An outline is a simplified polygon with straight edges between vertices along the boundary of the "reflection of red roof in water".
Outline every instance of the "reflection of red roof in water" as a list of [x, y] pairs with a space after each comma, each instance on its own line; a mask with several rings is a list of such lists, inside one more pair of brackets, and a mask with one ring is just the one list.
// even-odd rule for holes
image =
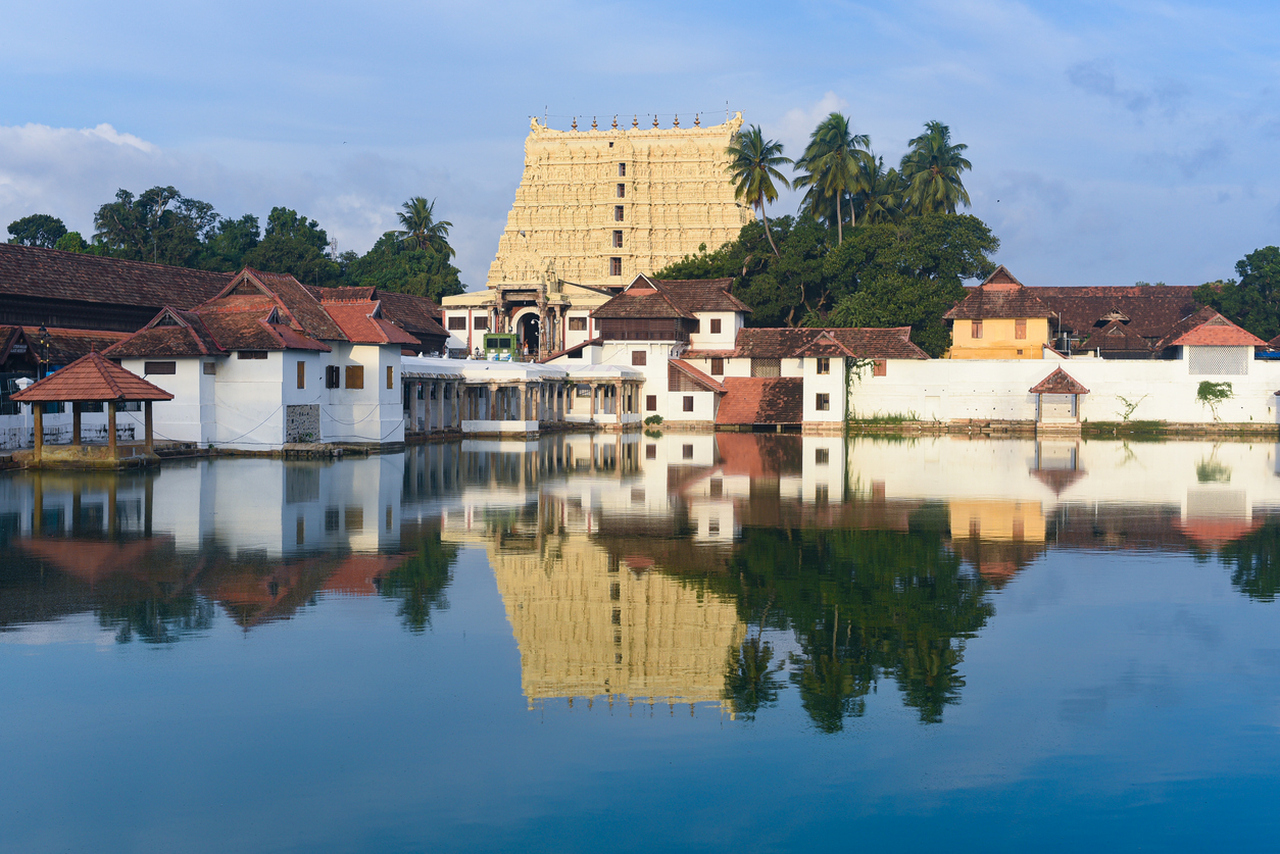
[[124, 542], [58, 539], [28, 539], [20, 542], [21, 547], [28, 552], [57, 566], [61, 571], [85, 581], [92, 586], [110, 576], [119, 574], [131, 577], [140, 577], [144, 574], [142, 558], [162, 543], [168, 544], [169, 540], [137, 540]]
[[1242, 537], [1262, 526], [1263, 522], [1261, 516], [1251, 521], [1240, 518], [1232, 518], [1218, 517], [1214, 518], [1193, 517], [1174, 522], [1174, 526], [1180, 530], [1191, 540], [1204, 547], [1217, 548]]
[[406, 555], [360, 555], [354, 554], [347, 557], [328, 578], [321, 589], [325, 591], [357, 596], [369, 596], [374, 595], [379, 591], [374, 579], [380, 579], [401, 565], [406, 559]]
[[758, 438], [754, 433], [727, 433], [721, 432], [714, 435], [718, 456], [723, 462], [720, 468], [722, 473], [731, 476], [746, 476], [757, 478], [770, 474], [776, 475], [776, 472], [766, 472]]
[[1054, 492], [1055, 496], [1060, 496], [1062, 492], [1082, 478], [1087, 473], [1082, 470], [1034, 470], [1033, 475], [1045, 485]]

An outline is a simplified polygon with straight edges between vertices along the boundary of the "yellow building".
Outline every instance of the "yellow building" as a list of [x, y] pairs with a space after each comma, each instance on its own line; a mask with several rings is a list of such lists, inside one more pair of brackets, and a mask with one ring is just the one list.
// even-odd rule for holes
[[1021, 284], [1004, 266], [1000, 266], [985, 281], [945, 315], [944, 319], [952, 321], [952, 345], [947, 357], [954, 359], [1043, 359], [1043, 346], [1050, 342], [1049, 309], [1032, 291]]
[[593, 119], [591, 129], [554, 130], [534, 119], [525, 146], [524, 172], [483, 291], [443, 299], [446, 323], [455, 341], [475, 345], [481, 332], [514, 332], [531, 353], [549, 354], [592, 338], [588, 313], [640, 274], [649, 274], [705, 247], [711, 251], [734, 239], [752, 216], [751, 209], [737, 202], [725, 151], [742, 124], [741, 113], [724, 123], [705, 127], [696, 116], [692, 127], [660, 127], [642, 128], [634, 118], [629, 126], [599, 128]]

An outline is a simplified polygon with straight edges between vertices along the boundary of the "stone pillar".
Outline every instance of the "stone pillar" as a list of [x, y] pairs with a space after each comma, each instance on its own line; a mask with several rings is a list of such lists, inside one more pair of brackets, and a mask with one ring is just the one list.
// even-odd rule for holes
[[599, 386], [594, 382], [590, 383], [591, 395], [591, 410], [590, 414], [593, 422], [597, 413], [597, 394], [599, 390]]
[[43, 403], [37, 402], [31, 403], [34, 421], [33, 438], [33, 460], [38, 463], [42, 460], [43, 438]]
[[486, 388], [487, 390], [487, 397], [485, 410], [485, 420], [495, 420], [495, 405], [497, 401], [497, 387], [496, 383], [489, 383]]
[[623, 383], [620, 381], [615, 384], [615, 396], [616, 394], [615, 408], [616, 424], [621, 425], [623, 421], [622, 417], [623, 413], [623, 393], [622, 395]]
[[82, 405], [78, 402], [71, 402], [72, 410], [73, 420], [71, 444], [78, 447], [81, 443], [82, 421]]
[[153, 411], [153, 401], [148, 400], [144, 402], [145, 424], [145, 430], [144, 449], [147, 454], [152, 454], [154, 446]]

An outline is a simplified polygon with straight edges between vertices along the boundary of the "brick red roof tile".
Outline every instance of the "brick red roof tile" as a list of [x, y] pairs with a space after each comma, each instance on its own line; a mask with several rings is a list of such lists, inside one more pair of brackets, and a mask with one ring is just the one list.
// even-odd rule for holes
[[317, 298], [291, 275], [262, 272], [246, 267], [214, 298], [199, 306], [201, 312], [230, 310], [235, 311], [261, 307], [264, 297], [286, 312], [305, 334], [317, 340], [346, 340], [342, 331], [325, 310]]
[[726, 393], [721, 399], [716, 418], [716, 425], [791, 424], [801, 423], [803, 416], [803, 378], [725, 377], [723, 383]]
[[214, 296], [228, 284], [233, 274], [189, 269], [11, 244], [0, 244], [0, 296], [18, 296], [77, 301], [110, 305], [141, 306], [157, 309], [165, 305], [191, 308]]
[[1043, 286], [1030, 288], [1050, 311], [1051, 328], [1055, 334], [1060, 330], [1078, 336], [1089, 336], [1096, 329], [1114, 320], [1119, 321], [1138, 335], [1153, 343], [1166, 336], [1174, 325], [1196, 312], [1200, 307], [1193, 298], [1194, 286], [1104, 286], [1070, 287]]
[[1005, 318], [1031, 318], [1048, 317], [1051, 311], [1037, 296], [1038, 290], [1026, 288], [1001, 265], [983, 284], [974, 289], [959, 303], [944, 315], [944, 319], [952, 320], [963, 319], [975, 320]]
[[1052, 372], [1044, 379], [1028, 391], [1034, 394], [1088, 394], [1089, 390], [1059, 367]]
[[8, 358], [13, 348], [25, 345], [32, 357], [54, 365], [66, 365], [91, 352], [100, 352], [127, 338], [129, 333], [108, 331], [49, 327], [45, 329], [44, 344], [38, 327], [16, 327], [0, 327], [0, 360]]
[[623, 291], [596, 309], [592, 314], [599, 318], [665, 318], [680, 317], [693, 319], [695, 312], [721, 311], [726, 312], [748, 312], [752, 310], [729, 292], [733, 280], [729, 278], [701, 280], [657, 280], [642, 275], [637, 277]]
[[1113, 320], [1097, 330], [1079, 345], [1078, 349], [1084, 351], [1095, 350], [1152, 352], [1153, 348], [1152, 343], [1138, 334], [1137, 330], [1131, 328], [1118, 320]]
[[[707, 390], [719, 393], [725, 393], [725, 388], [722, 383], [682, 359], [670, 359], [668, 363], [669, 369], [682, 373], [695, 383]], [[669, 383], [669, 387], [674, 388], [676, 383]]]
[[1173, 346], [1266, 346], [1266, 342], [1214, 311], [1214, 316], [1209, 318], [1198, 324], [1172, 341]]
[[767, 358], [790, 358], [802, 355], [842, 355], [845, 350], [860, 358], [885, 359], [928, 359], [928, 355], [909, 340], [910, 327], [890, 328], [742, 328], [737, 335], [734, 355], [738, 357]]
[[11, 399], [24, 403], [47, 402], [60, 402], [173, 400], [173, 395], [109, 360], [101, 354], [95, 352], [83, 357], [23, 390], [12, 393]]
[[356, 343], [421, 345], [420, 340], [382, 318], [379, 302], [364, 302], [330, 302], [324, 304], [324, 308], [349, 340]]
[[212, 355], [223, 355], [225, 351], [214, 338], [199, 314], [166, 307], [142, 329], [107, 350], [107, 354], [114, 359], [133, 357], [162, 358], [179, 358]]

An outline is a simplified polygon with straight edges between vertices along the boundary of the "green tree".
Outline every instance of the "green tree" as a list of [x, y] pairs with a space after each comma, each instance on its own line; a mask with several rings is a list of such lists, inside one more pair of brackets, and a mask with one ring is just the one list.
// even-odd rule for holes
[[9, 243], [21, 245], [48, 248], [54, 248], [58, 240], [68, 232], [61, 219], [47, 214], [33, 214], [9, 223], [8, 232], [11, 236]]
[[862, 189], [855, 196], [853, 200], [856, 221], [865, 224], [896, 222], [902, 219], [905, 187], [901, 174], [894, 168], [884, 169], [883, 158], [875, 158], [873, 165], [866, 173], [866, 181]]
[[131, 192], [120, 188], [115, 201], [100, 206], [94, 217], [95, 229], [94, 242], [103, 246], [106, 253], [113, 257], [188, 267], [195, 266], [201, 252], [203, 235], [217, 222], [217, 214], [209, 203], [183, 196], [172, 186], [151, 188], [135, 198]]
[[1203, 284], [1194, 291], [1194, 299], [1201, 304], [1209, 306], [1264, 340], [1270, 340], [1280, 334], [1280, 247], [1268, 246], [1254, 251], [1236, 263], [1236, 270], [1239, 280], [1234, 279]]
[[421, 633], [431, 625], [431, 612], [446, 610], [450, 606], [444, 592], [453, 579], [452, 570], [458, 555], [458, 546], [441, 542], [438, 530], [419, 539], [412, 554], [400, 566], [388, 573], [378, 589], [383, 596], [401, 600], [399, 614], [406, 628], [415, 633]]
[[87, 243], [79, 232], [71, 231], [59, 238], [53, 248], [60, 250], [85, 254], [104, 255], [104, 248], [99, 245]]
[[873, 165], [868, 147], [871, 142], [866, 134], [852, 134], [847, 117], [834, 111], [816, 127], [802, 156], [795, 164], [805, 173], [795, 180], [795, 187], [808, 187], [804, 200], [807, 212], [830, 222], [833, 218], [837, 232], [837, 246], [843, 241], [844, 209], [848, 208], [852, 218], [853, 212], [849, 197], [864, 190], [868, 183], [867, 174]]
[[824, 275], [836, 304], [828, 316], [812, 315], [805, 321], [811, 325], [888, 327], [911, 325], [911, 340], [931, 355], [939, 357], [949, 344], [949, 333], [941, 316], [964, 296], [963, 279], [984, 278], [996, 267], [990, 257], [999, 249], [999, 241], [982, 221], [968, 214], [930, 214], [893, 223], [861, 226], [851, 234], [850, 242], [833, 249], [825, 260]]
[[235, 271], [244, 266], [244, 257], [259, 244], [261, 238], [258, 218], [250, 213], [237, 220], [226, 218], [221, 219], [218, 224], [209, 230], [201, 252], [200, 265], [202, 269], [221, 271]]
[[787, 178], [778, 171], [777, 167], [794, 161], [782, 155], [783, 145], [775, 140], [765, 140], [758, 125], [753, 125], [737, 133], [726, 151], [731, 160], [728, 168], [735, 186], [735, 197], [758, 210], [763, 221], [765, 234], [776, 257], [779, 253], [770, 232], [765, 205], [776, 200], [777, 194], [776, 182], [787, 188], [791, 186]]
[[422, 247], [415, 241], [403, 240], [394, 232], [386, 232], [369, 252], [358, 258], [349, 260], [344, 275], [345, 283], [356, 286], [373, 286], [380, 290], [406, 293], [427, 297], [437, 302], [443, 297], [462, 293], [465, 289], [460, 280], [460, 271], [450, 263], [445, 253]]
[[456, 253], [447, 240], [448, 232], [453, 223], [434, 219], [434, 200], [429, 201], [423, 197], [413, 197], [402, 205], [402, 211], [397, 215], [404, 229], [400, 234], [401, 239], [411, 242], [420, 249], [439, 253], [447, 259], [455, 257]]
[[315, 220], [309, 220], [295, 211], [284, 207], [273, 207], [269, 215], [263, 239], [243, 256], [243, 265], [267, 272], [291, 274], [302, 283], [317, 286], [326, 286], [336, 283], [341, 273], [339, 265], [325, 254], [328, 247], [328, 236]]
[[936, 213], [955, 213], [957, 204], [970, 205], [970, 198], [960, 177], [962, 172], [971, 169], [971, 164], [962, 154], [967, 148], [966, 144], [951, 144], [949, 126], [937, 121], [930, 121], [925, 124], [925, 132], [910, 141], [910, 149], [901, 161], [900, 170], [906, 185], [906, 205], [910, 212], [917, 214]]

